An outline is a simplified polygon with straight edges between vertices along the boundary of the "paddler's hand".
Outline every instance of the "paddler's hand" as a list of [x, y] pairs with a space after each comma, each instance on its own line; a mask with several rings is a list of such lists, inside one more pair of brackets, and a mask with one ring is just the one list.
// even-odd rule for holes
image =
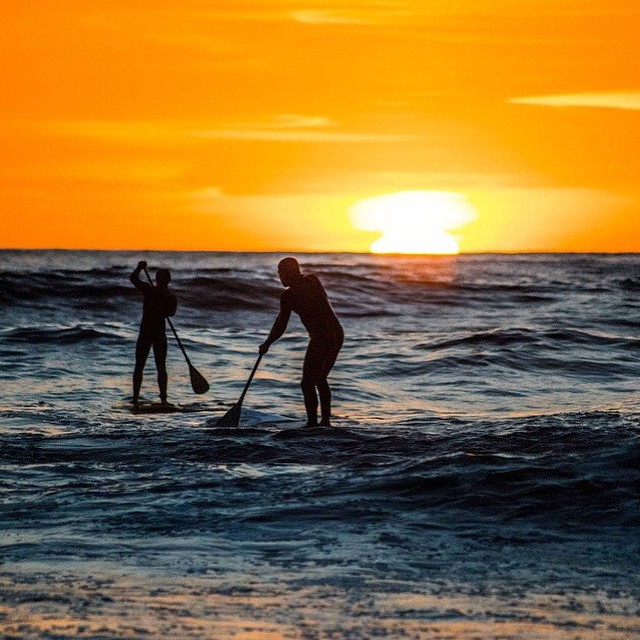
[[269, 344], [265, 342], [259, 346], [259, 354], [261, 355], [265, 355], [268, 351], [270, 346]]

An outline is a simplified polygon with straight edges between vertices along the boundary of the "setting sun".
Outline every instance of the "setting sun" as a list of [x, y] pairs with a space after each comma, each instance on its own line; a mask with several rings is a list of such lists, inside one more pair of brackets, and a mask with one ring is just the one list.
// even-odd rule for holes
[[452, 233], [477, 218], [476, 210], [461, 194], [439, 191], [421, 191], [415, 190], [387, 194], [359, 201], [350, 210], [352, 220], [356, 227], [363, 230], [381, 232], [381, 236], [371, 244], [371, 251], [375, 253], [435, 254], [458, 254], [460, 249], [457, 237]]

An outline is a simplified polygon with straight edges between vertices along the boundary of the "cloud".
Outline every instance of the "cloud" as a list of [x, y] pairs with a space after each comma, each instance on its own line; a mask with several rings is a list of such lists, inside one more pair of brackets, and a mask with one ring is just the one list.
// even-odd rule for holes
[[640, 91], [621, 91], [619, 92], [595, 92], [553, 95], [529, 97], [513, 98], [508, 100], [509, 103], [518, 104], [534, 105], [552, 107], [576, 107], [599, 108], [627, 110], [640, 110]]
[[295, 21], [303, 24], [328, 25], [354, 25], [369, 24], [370, 20], [343, 12], [322, 10], [301, 10], [290, 13], [291, 18]]
[[592, 0], [588, 3], [583, 2], [570, 4], [553, 0], [521, 0], [515, 4], [512, 0], [485, 0], [481, 4], [476, 0], [397, 0], [393, 2], [363, 3], [367, 6], [360, 6], [356, 3], [346, 3], [342, 0], [325, 0], [315, 3], [316, 7], [291, 10], [288, 14], [281, 14], [279, 2], [271, 9], [278, 11], [278, 17], [285, 15], [302, 24], [333, 25], [410, 26], [432, 24], [436, 20], [447, 18], [495, 16], [520, 19], [524, 16], [552, 18], [565, 18], [569, 16], [604, 19], [617, 16], [635, 18], [640, 15], [640, 9], [632, 3], [613, 3], [609, 0]]
[[288, 142], [327, 142], [350, 143], [385, 142], [407, 140], [406, 136], [343, 131], [338, 123], [324, 116], [312, 116], [296, 114], [282, 114], [272, 118], [254, 123], [241, 123], [197, 131], [193, 134], [200, 138]]
[[295, 114], [282, 114], [256, 121], [238, 122], [220, 122], [213, 125], [193, 123], [180, 123], [157, 121], [61, 121], [35, 124], [36, 131], [58, 136], [104, 140], [113, 143], [162, 144], [174, 144], [180, 141], [213, 139], [247, 141], [344, 143], [371, 143], [404, 141], [416, 138], [412, 136], [358, 132], [344, 130], [339, 123], [325, 116], [318, 116]]

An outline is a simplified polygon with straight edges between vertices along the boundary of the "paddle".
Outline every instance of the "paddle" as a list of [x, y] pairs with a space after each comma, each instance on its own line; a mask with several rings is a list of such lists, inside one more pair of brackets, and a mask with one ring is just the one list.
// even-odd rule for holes
[[[205, 378], [200, 374], [192, 364], [179, 338], [171, 319], [168, 316], [166, 319], [184, 356], [189, 368], [190, 380], [193, 391], [197, 394], [204, 394], [210, 389], [209, 385]], [[151, 286], [155, 286], [146, 267], [143, 268]]]
[[235, 405], [223, 416], [212, 426], [218, 428], [235, 428], [239, 426], [242, 403], [258, 367], [262, 358], [262, 353], [258, 357], [247, 382], [239, 399]]

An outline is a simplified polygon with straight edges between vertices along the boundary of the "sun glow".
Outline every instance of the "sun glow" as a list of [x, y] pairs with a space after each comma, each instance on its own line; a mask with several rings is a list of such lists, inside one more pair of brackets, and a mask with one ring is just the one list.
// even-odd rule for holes
[[350, 208], [351, 219], [356, 227], [363, 230], [381, 232], [381, 237], [374, 241], [370, 248], [373, 253], [434, 254], [458, 254], [460, 249], [458, 239], [452, 232], [473, 221], [477, 216], [476, 210], [462, 194], [439, 191], [424, 191], [415, 190], [392, 193], [361, 200]]

